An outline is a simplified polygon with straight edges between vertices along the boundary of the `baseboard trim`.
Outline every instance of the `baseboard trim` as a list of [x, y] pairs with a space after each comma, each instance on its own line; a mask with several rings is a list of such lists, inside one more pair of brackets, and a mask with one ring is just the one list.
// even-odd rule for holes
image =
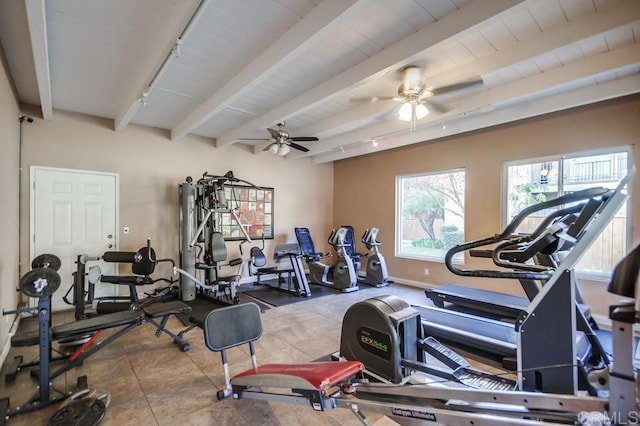
[[20, 323], [21, 315], [15, 314], [13, 322], [10, 329], [5, 342], [0, 353], [0, 366], [4, 365], [6, 359], [8, 355], [11, 348], [11, 341], [12, 337], [16, 334]]
[[390, 276], [389, 278], [392, 282], [413, 287], [424, 289], [432, 288], [436, 286], [436, 285], [419, 281], [409, 280], [403, 278], [393, 277]]

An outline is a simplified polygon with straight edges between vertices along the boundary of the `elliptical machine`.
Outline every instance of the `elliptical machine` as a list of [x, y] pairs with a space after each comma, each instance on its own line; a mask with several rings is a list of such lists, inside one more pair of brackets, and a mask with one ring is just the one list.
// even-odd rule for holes
[[[359, 290], [357, 283], [357, 271], [351, 257], [347, 254], [345, 238], [347, 232], [346, 228], [342, 227], [337, 230], [333, 229], [330, 235], [328, 241], [335, 249], [337, 253], [338, 259], [332, 268], [328, 265], [319, 261], [328, 254], [317, 252], [316, 250], [308, 228], [295, 228], [295, 232], [301, 252], [309, 269], [309, 280], [313, 283], [334, 288], [343, 292], [350, 292]], [[330, 281], [329, 276], [330, 272], [333, 272], [333, 281]]]
[[365, 256], [367, 257], [366, 274], [367, 275], [359, 277], [362, 282], [375, 287], [384, 287], [390, 285], [385, 260], [378, 248], [382, 243], [377, 240], [378, 228], [374, 227], [366, 230], [361, 239], [369, 251]]

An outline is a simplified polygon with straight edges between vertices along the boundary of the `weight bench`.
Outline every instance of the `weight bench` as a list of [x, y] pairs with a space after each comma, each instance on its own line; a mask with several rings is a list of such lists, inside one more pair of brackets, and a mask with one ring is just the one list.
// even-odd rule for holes
[[[363, 364], [357, 361], [319, 362], [300, 364], [268, 364], [258, 366], [253, 342], [262, 335], [262, 327], [260, 309], [255, 303], [246, 303], [227, 307], [210, 312], [205, 319], [204, 324], [205, 344], [210, 350], [221, 353], [225, 378], [225, 389], [217, 392], [218, 399], [224, 399], [231, 396], [235, 399], [246, 398], [286, 402], [301, 405], [310, 404], [314, 410], [319, 411], [335, 407], [331, 394], [364, 370]], [[238, 374], [230, 379], [226, 350], [243, 344], [249, 345], [253, 368]], [[268, 393], [261, 391], [262, 387], [285, 389], [287, 393]]]
[[[171, 315], [187, 313], [192, 310], [189, 306], [179, 301], [162, 302], [146, 306], [140, 311], [128, 310], [101, 315], [82, 320], [56, 326], [51, 328], [51, 341], [71, 339], [95, 333], [93, 337], [70, 356], [51, 360], [56, 361], [63, 359], [67, 361], [65, 365], [54, 371], [49, 376], [50, 380], [81, 364], [85, 359], [133, 329], [145, 323], [149, 323], [156, 327], [155, 335], [159, 337], [165, 332], [184, 351], [188, 351], [192, 347], [184, 339], [182, 334], [175, 334], [166, 328], [166, 324]], [[31, 346], [40, 344], [41, 329], [37, 332], [21, 335], [17, 335], [12, 338], [12, 346], [17, 347]], [[9, 382], [14, 381], [18, 370], [38, 365], [39, 361], [26, 364], [22, 364], [22, 356], [18, 354], [8, 368], [4, 381]], [[105, 330], [118, 327], [124, 327], [115, 333], [94, 345], [92, 345]]]

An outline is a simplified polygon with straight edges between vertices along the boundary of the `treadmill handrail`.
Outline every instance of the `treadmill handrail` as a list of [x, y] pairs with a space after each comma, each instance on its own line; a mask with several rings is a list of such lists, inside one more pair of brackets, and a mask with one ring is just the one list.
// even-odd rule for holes
[[[522, 236], [513, 237], [515, 232], [525, 218], [536, 212], [565, 204], [588, 200], [593, 198], [602, 197], [608, 198], [615, 192], [610, 189], [602, 187], [594, 187], [563, 195], [554, 199], [550, 200], [527, 207], [517, 214], [514, 218], [500, 234], [458, 245], [450, 249], [445, 256], [445, 263], [448, 269], [453, 273], [460, 276], [480, 277], [510, 279], [548, 280], [555, 270], [547, 268], [545, 270], [531, 271], [474, 270], [458, 268], [453, 263], [453, 257], [458, 253], [479, 247], [497, 243], [503, 241], [507, 241], [511, 244], [516, 241], [522, 238]], [[534, 265], [526, 265], [530, 267]]]

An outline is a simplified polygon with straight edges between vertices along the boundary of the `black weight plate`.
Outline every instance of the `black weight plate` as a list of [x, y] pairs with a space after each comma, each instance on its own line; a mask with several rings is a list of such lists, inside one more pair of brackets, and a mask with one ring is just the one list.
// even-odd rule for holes
[[57, 411], [49, 420], [47, 426], [90, 426], [97, 425], [101, 422], [105, 415], [106, 407], [103, 401], [93, 398], [81, 398], [66, 405]]
[[34, 258], [31, 265], [32, 269], [41, 268], [49, 268], [58, 271], [61, 267], [61, 262], [60, 258], [55, 255], [51, 254], [46, 254], [46, 253], [38, 256]]
[[47, 268], [36, 268], [25, 274], [20, 280], [20, 291], [24, 294], [30, 297], [40, 298], [50, 296], [59, 288], [61, 280], [59, 275], [55, 270]]

